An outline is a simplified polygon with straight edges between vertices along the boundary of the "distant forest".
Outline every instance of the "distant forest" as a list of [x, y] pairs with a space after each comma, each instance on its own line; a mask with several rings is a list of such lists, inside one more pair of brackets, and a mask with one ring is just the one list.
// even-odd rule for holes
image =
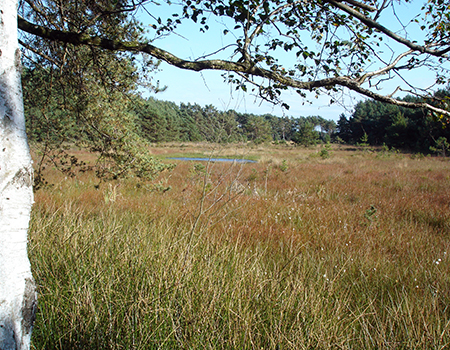
[[[336, 131], [333, 135], [334, 139], [350, 144], [366, 143], [370, 145], [384, 145], [388, 147], [409, 151], [428, 153], [433, 152], [444, 153], [449, 147], [448, 140], [450, 140], [450, 126], [447, 119], [440, 115], [421, 109], [408, 109], [376, 101], [368, 100], [357, 103], [350, 117], [341, 115], [337, 123]], [[448, 108], [450, 100], [450, 89], [446, 88], [435, 93], [431, 102], [441, 107]], [[422, 100], [413, 96], [407, 96], [402, 100], [417, 102]]]
[[142, 136], [153, 142], [160, 142], [179, 141], [186, 142], [190, 141], [229, 142], [250, 141], [257, 143], [276, 141], [291, 141], [307, 145], [320, 142], [332, 142], [332, 136], [336, 131], [336, 123], [318, 116], [312, 116], [295, 118], [279, 117], [269, 114], [259, 115], [237, 112], [233, 110], [225, 111], [220, 111], [212, 105], [202, 106], [190, 103], [177, 105], [172, 102], [160, 101], [153, 98], [149, 98], [133, 105], [133, 112], [138, 116]]
[[[177, 104], [152, 98], [145, 99], [138, 95], [134, 95], [131, 102], [110, 101], [102, 108], [107, 109], [112, 105], [115, 110], [126, 109], [124, 120], [127, 129], [150, 143], [175, 142], [192, 142], [203, 141], [224, 143], [248, 141], [256, 143], [273, 142], [291, 142], [299, 145], [308, 146], [320, 143], [336, 142], [356, 145], [361, 144], [386, 147], [424, 153], [446, 151], [450, 137], [450, 129], [441, 117], [420, 109], [413, 110], [370, 100], [358, 102], [350, 116], [341, 115], [337, 122], [325, 119], [320, 116], [280, 117], [269, 114], [259, 115], [237, 112], [233, 110], [221, 111], [211, 105], [204, 106], [188, 103]], [[64, 101], [53, 98], [44, 108], [38, 103], [25, 103], [28, 134], [31, 142], [39, 142], [49, 138], [67, 141], [80, 139], [89, 134], [83, 120], [78, 117], [77, 109]], [[449, 99], [450, 91], [448, 87], [435, 93], [434, 98], [441, 104]], [[24, 76], [24, 97], [37, 93], [28, 82], [33, 80]], [[416, 97], [408, 96], [404, 100], [416, 101]], [[95, 113], [107, 113], [99, 106]], [[95, 129], [95, 122], [90, 121], [92, 125]]]

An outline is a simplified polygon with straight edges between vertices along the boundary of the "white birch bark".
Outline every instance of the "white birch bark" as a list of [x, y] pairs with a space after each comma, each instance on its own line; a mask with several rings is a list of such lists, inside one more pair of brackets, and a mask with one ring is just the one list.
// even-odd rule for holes
[[27, 253], [27, 233], [33, 200], [32, 183], [32, 163], [26, 137], [20, 74], [21, 70], [20, 53], [17, 38], [17, 0], [0, 0], [0, 350], [16, 350], [29, 349], [32, 328], [36, 306], [36, 294]]

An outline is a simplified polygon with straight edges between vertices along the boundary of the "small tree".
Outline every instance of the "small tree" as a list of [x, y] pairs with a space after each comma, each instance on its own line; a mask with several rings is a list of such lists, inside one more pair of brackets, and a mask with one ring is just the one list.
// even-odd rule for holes
[[364, 149], [366, 149], [369, 145], [369, 138], [367, 133], [365, 131], [363, 135], [360, 139], [360, 140], [361, 141], [356, 144]]
[[318, 143], [319, 139], [319, 133], [315, 130], [314, 125], [306, 121], [294, 135], [293, 140], [296, 144], [302, 145], [307, 147], [310, 146], [315, 145]]
[[430, 146], [430, 149], [431, 151], [439, 154], [445, 158], [446, 156], [447, 151], [450, 149], [450, 145], [445, 137], [439, 137], [435, 142], [435, 146]]

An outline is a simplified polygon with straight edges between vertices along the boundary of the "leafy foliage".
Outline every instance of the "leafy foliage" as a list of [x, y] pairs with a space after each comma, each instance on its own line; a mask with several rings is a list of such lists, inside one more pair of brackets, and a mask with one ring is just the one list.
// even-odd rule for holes
[[[69, 44], [61, 45], [30, 37], [24, 37], [22, 43], [27, 50], [25, 54], [25, 69], [23, 77], [25, 108], [28, 133], [31, 141], [35, 141], [39, 156], [39, 161], [36, 179], [38, 187], [46, 182], [41, 175], [46, 163], [51, 163], [72, 177], [77, 169], [82, 171], [84, 165], [71, 155], [69, 163], [64, 159], [68, 156], [65, 149], [68, 144], [89, 149], [99, 157], [94, 167], [99, 179], [114, 179], [119, 177], [134, 176], [150, 179], [168, 167], [151, 158], [146, 142], [137, 132], [138, 122], [130, 107], [137, 90], [138, 85], [142, 80], [138, 78], [137, 56], [131, 54], [115, 53], [90, 47], [75, 47]], [[24, 6], [22, 12], [28, 12], [35, 21], [60, 30], [80, 31], [109, 38], [118, 38], [122, 40], [138, 40], [142, 36], [136, 22], [125, 10], [125, 2], [100, 1], [100, 2], [74, 0], [63, 2], [49, 0], [39, 4], [29, 2], [30, 8]], [[157, 65], [148, 60], [145, 68], [151, 70], [156, 69]], [[148, 87], [152, 87], [150, 80], [145, 82]]]
[[[280, 103], [286, 110], [290, 107], [282, 100], [282, 93], [291, 87], [304, 99], [308, 93], [331, 95], [330, 103], [340, 100], [343, 92], [348, 89], [375, 100], [409, 108], [425, 108], [447, 119], [450, 115], [448, 104], [437, 105], [424, 101], [400, 100], [395, 97], [400, 90], [429, 97], [429, 86], [420, 86], [411, 80], [410, 70], [426, 69], [434, 79], [434, 85], [449, 84], [449, 46], [448, 33], [450, 10], [443, 0], [430, 0], [421, 8], [409, 1], [332, 0], [307, 2], [295, 0], [285, 2], [278, 0], [225, 1], [191, 0], [154, 2], [150, 0], [92, 1], [71, 0], [66, 2], [26, 0], [22, 3], [19, 28], [25, 32], [52, 41], [57, 40], [71, 45], [101, 48], [112, 51], [141, 52], [180, 68], [198, 71], [208, 69], [222, 71], [227, 81], [236, 84], [236, 88], [247, 91], [273, 103]], [[182, 24], [193, 21], [202, 32], [209, 30], [212, 22], [223, 24], [223, 37], [228, 36], [201, 56], [192, 58], [179, 57], [150, 43], [153, 38], [159, 38], [183, 30]], [[142, 25], [133, 17], [139, 9], [148, 15], [150, 32], [144, 33]], [[397, 77], [400, 85], [394, 92], [381, 92], [380, 86]], [[415, 5], [413, 14], [402, 9], [407, 5]], [[165, 19], [162, 13], [171, 13]]]

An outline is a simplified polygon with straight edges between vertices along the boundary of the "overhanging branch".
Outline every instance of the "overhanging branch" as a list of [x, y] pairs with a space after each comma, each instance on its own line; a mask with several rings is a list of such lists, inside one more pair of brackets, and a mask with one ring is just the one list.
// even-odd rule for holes
[[270, 70], [259, 67], [249, 62], [236, 62], [218, 59], [208, 60], [200, 60], [196, 61], [184, 60], [168, 52], [148, 43], [134, 42], [125, 42], [95, 36], [91, 36], [85, 33], [80, 33], [69, 32], [51, 29], [31, 23], [20, 17], [18, 19], [18, 28], [26, 32], [51, 41], [59, 41], [79, 46], [85, 45], [102, 48], [107, 50], [116, 51], [139, 52], [148, 54], [157, 59], [164, 61], [173, 66], [183, 69], [195, 71], [209, 70], [232, 71], [239, 73], [243, 73], [267, 79], [285, 86], [301, 90], [309, 90], [339, 86], [344, 87], [375, 100], [410, 108], [424, 108], [450, 117], [450, 112], [433, 106], [424, 102], [412, 102], [400, 101], [392, 97], [378, 94], [370, 90], [363, 88], [357, 79], [353, 79], [345, 76], [328, 78], [310, 81], [301, 81], [286, 75]]
[[450, 47], [440, 50], [436, 50], [432, 49], [428, 46], [419, 45], [393, 32], [376, 21], [355, 10], [349, 6], [339, 1], [333, 0], [325, 0], [330, 4], [342, 10], [353, 17], [357, 19], [370, 28], [376, 29], [392, 39], [404, 45], [413, 51], [417, 51], [422, 53], [426, 53], [438, 57], [445, 57], [448, 52], [450, 52]]

